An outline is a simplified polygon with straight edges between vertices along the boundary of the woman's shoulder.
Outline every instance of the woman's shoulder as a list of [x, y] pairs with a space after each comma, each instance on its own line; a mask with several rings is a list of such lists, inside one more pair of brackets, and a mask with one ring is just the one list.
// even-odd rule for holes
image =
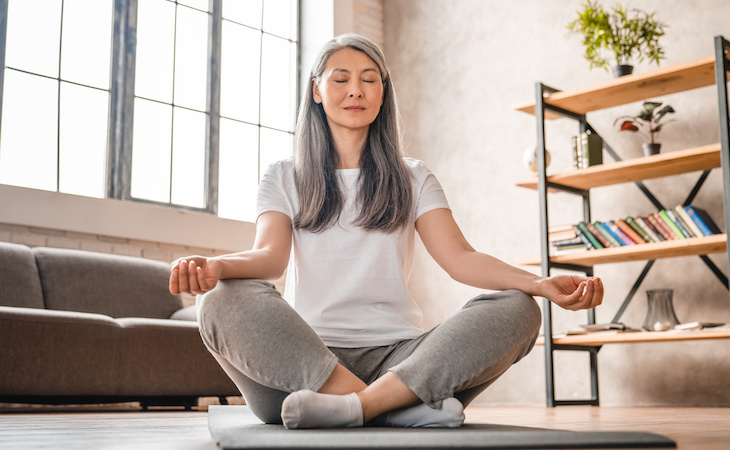
[[278, 179], [292, 177], [294, 172], [294, 161], [293, 157], [287, 159], [273, 162], [269, 164], [266, 170], [265, 175], [267, 177], [272, 177]]
[[418, 180], [423, 179], [433, 174], [428, 167], [423, 161], [410, 157], [403, 157], [403, 160], [410, 172], [412, 177]]

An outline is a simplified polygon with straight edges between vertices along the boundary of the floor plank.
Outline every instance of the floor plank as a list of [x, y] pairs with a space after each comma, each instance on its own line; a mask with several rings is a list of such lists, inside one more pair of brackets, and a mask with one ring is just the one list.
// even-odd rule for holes
[[[0, 411], [0, 449], [34, 450], [39, 449], [66, 449], [202, 450], [213, 450], [217, 448], [211, 439], [207, 427], [207, 414], [205, 406], [198, 411], [166, 410], [141, 411], [127, 406], [120, 408], [53, 409], [44, 411], [30, 408]], [[676, 440], [681, 450], [730, 450], [730, 408], [591, 407], [583, 406], [550, 408], [536, 407], [489, 407], [473, 406], [466, 409], [467, 420], [494, 423], [567, 430], [644, 431], [662, 434]]]

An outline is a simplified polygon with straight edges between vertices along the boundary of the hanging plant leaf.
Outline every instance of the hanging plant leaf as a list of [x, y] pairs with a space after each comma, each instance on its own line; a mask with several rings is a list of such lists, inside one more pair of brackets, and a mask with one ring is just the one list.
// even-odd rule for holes
[[620, 131], [631, 131], [635, 132], [639, 131], [639, 128], [631, 121], [625, 121], [621, 124], [620, 129]]
[[674, 113], [675, 111], [671, 106], [667, 105], [656, 113], [656, 115], [655, 122], [659, 122], [660, 119], [665, 115], [669, 113]]

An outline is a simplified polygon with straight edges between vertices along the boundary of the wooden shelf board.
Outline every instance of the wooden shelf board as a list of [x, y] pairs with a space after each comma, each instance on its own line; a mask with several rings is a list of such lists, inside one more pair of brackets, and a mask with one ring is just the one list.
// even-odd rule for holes
[[[664, 258], [725, 252], [727, 248], [727, 234], [717, 234], [710, 236], [642, 244], [585, 251], [560, 255], [550, 257], [553, 263], [573, 264], [584, 266], [591, 266], [602, 264], [659, 259]], [[517, 265], [527, 265], [540, 266], [540, 258], [519, 260]]]
[[[715, 330], [711, 329], [691, 331], [642, 332], [599, 332], [582, 335], [558, 336], [553, 338], [553, 344], [588, 346], [597, 346], [606, 344], [629, 343], [642, 343], [699, 340], [714, 339], [726, 339], [730, 338], [730, 329], [723, 328]], [[544, 345], [544, 339], [541, 335], [535, 345]]]
[[[719, 143], [704, 146], [665, 153], [623, 161], [592, 166], [585, 169], [579, 169], [548, 176], [548, 181], [575, 188], [586, 190], [592, 188], [639, 181], [655, 178], [676, 175], [687, 172], [708, 170], [721, 167], [721, 147]], [[537, 189], [537, 176], [516, 182], [517, 186], [533, 189]]]
[[[715, 56], [710, 56], [701, 59], [613, 79], [608, 81], [572, 90], [555, 92], [546, 97], [545, 101], [550, 104], [566, 110], [581, 114], [638, 101], [642, 101], [661, 96], [712, 85], [715, 83]], [[535, 101], [515, 105], [514, 109], [535, 115]], [[563, 117], [546, 110], [546, 119], [555, 119]]]

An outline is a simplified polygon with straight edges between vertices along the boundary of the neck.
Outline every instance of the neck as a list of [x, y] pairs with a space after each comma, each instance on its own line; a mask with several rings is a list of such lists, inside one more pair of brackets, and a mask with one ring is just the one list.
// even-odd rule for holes
[[367, 141], [368, 133], [368, 127], [363, 130], [340, 129], [331, 129], [334, 141], [335, 150], [337, 151], [339, 159], [338, 169], [344, 169], [359, 168], [361, 156]]

